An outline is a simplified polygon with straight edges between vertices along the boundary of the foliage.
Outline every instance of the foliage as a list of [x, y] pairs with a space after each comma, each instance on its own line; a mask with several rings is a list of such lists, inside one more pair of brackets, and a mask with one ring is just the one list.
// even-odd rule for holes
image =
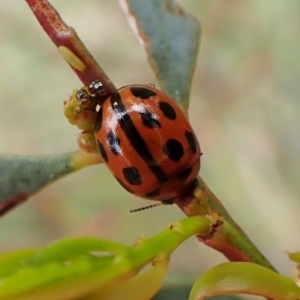
[[[135, 247], [129, 247], [103, 239], [88, 238], [68, 239], [57, 242], [42, 249], [22, 250], [4, 254], [0, 257], [1, 272], [0, 299], [97, 299], [132, 299], [133, 292], [135, 299], [149, 299], [159, 289], [167, 269], [170, 254], [183, 240], [193, 235], [197, 235], [198, 240], [221, 252], [231, 261], [240, 261], [219, 265], [203, 274], [196, 282], [190, 294], [190, 299], [201, 299], [213, 295], [243, 293], [279, 299], [299, 299], [300, 291], [293, 281], [282, 275], [277, 274], [274, 268], [255, 246], [224, 208], [221, 202], [208, 187], [200, 176], [199, 183], [192, 198], [176, 204], [189, 218], [181, 222], [175, 223], [167, 230], [148, 240], [141, 239]], [[163, 91], [169, 93], [187, 114], [191, 84], [195, 68], [200, 33], [198, 21], [187, 13], [173, 0], [153, 0], [145, 2], [128, 0], [120, 2], [147, 53], [149, 62]], [[7, 176], [0, 178], [0, 213], [3, 215], [49, 183], [81, 168], [103, 162], [99, 154], [77, 151], [70, 153], [52, 156], [25, 156], [1, 155], [0, 168]], [[57, 47], [60, 53], [85, 85], [89, 84], [96, 77], [103, 83], [108, 93], [114, 90], [115, 86], [85, 47], [72, 28], [68, 27], [46, 0], [26, 0], [44, 29]], [[69, 122], [75, 124], [82, 130], [86, 120], [93, 117], [80, 114]], [[139, 271], [151, 261], [154, 268], [139, 275]], [[79, 139], [79, 146], [92, 142], [81, 135]], [[297, 252], [289, 257], [299, 262]], [[65, 102], [66, 107], [73, 100], [71, 96], [69, 101]], [[173, 235], [176, 241], [172, 245]]]

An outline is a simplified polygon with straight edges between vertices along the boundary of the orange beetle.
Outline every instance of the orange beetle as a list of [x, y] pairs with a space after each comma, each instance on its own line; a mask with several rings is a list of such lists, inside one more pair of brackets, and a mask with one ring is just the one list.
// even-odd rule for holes
[[99, 150], [105, 163], [118, 182], [129, 192], [137, 196], [148, 199], [161, 201], [166, 204], [175, 202], [193, 189], [197, 183], [196, 178], [200, 168], [200, 159], [201, 153], [199, 143], [191, 126], [179, 106], [168, 95], [149, 85], [131, 85], [123, 87], [113, 92], [111, 96], [103, 100], [103, 85], [96, 80], [89, 85], [90, 99], [94, 101], [101, 99], [101, 106], [96, 119], [95, 128], [95, 136]]

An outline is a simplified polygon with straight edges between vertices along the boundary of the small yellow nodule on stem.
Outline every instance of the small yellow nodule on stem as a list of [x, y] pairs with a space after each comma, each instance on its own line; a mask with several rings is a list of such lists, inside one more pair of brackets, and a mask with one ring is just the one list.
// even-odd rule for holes
[[80, 150], [75, 152], [72, 155], [72, 162], [73, 168], [77, 170], [91, 165], [98, 164], [103, 162], [101, 155], [98, 153], [87, 153], [81, 150], [80, 152]]
[[82, 72], [86, 69], [86, 64], [77, 56], [68, 48], [64, 46], [61, 46], [57, 48], [59, 52], [64, 59], [70, 66], [79, 71]]

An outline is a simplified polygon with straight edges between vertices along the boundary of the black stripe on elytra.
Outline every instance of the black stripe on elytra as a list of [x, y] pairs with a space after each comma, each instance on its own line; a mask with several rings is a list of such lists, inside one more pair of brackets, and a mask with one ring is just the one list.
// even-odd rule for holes
[[164, 171], [158, 166], [155, 160], [149, 150], [145, 142], [137, 129], [134, 124], [132, 120], [127, 112], [125, 107], [118, 92], [115, 92], [111, 97], [111, 106], [116, 115], [116, 117], [120, 126], [124, 132], [126, 136], [135, 150], [146, 163], [160, 183], [166, 182], [168, 178]]
[[110, 131], [107, 135], [107, 140], [109, 144], [111, 150], [115, 155], [119, 155], [121, 152], [120, 140], [113, 131]]
[[108, 156], [102, 143], [98, 141], [97, 142], [99, 151], [103, 159], [107, 164], [108, 161]]
[[152, 114], [152, 113], [145, 109], [145, 110], [141, 112], [141, 118], [144, 125], [149, 128], [154, 128], [158, 129], [161, 128], [160, 122], [159, 121], [156, 115]]

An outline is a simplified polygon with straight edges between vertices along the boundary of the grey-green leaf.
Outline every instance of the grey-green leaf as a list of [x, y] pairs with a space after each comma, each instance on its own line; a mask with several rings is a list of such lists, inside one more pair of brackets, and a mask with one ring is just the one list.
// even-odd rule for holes
[[0, 156], [0, 216], [24, 201], [34, 193], [46, 185], [69, 173], [87, 165], [98, 162], [89, 159], [89, 155], [78, 151], [69, 153], [53, 155], [37, 156], [5, 155]]
[[139, 37], [148, 55], [148, 59], [163, 91], [169, 95], [183, 107], [187, 110], [191, 85], [196, 63], [200, 34], [200, 25], [196, 19], [188, 14], [173, 0], [120, 0], [120, 3], [127, 15], [129, 23], [137, 29]]

